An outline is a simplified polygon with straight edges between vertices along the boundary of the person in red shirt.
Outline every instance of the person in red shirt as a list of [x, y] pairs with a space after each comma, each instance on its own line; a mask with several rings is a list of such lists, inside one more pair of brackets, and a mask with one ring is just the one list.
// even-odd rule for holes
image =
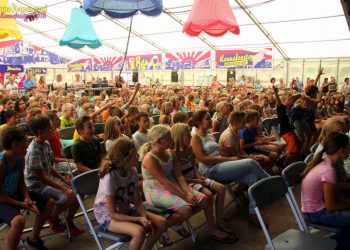
[[211, 87], [214, 89], [219, 89], [221, 86], [221, 84], [217, 81], [217, 77], [215, 75], [212, 80]]
[[72, 159], [68, 159], [69, 165], [68, 167], [68, 165], [62, 151], [62, 147], [59, 134], [58, 129], [60, 126], [60, 120], [57, 114], [57, 110], [48, 110], [43, 114], [49, 117], [51, 121], [53, 129], [53, 135], [49, 141], [52, 150], [56, 161], [58, 163], [56, 166], [57, 171], [66, 176], [71, 176], [73, 172], [73, 174], [78, 173], [76, 166]]

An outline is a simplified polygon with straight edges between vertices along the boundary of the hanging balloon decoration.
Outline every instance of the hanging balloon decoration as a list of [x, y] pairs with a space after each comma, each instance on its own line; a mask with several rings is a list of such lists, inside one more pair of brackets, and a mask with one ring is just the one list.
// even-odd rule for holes
[[98, 48], [103, 44], [97, 35], [92, 23], [91, 19], [85, 12], [82, 8], [73, 8], [71, 12], [71, 16], [69, 22], [69, 23], [63, 36], [59, 43], [61, 46], [66, 45], [72, 48], [77, 49], [87, 46], [91, 48]]
[[101, 0], [84, 0], [83, 7], [87, 14], [91, 16], [95, 16], [103, 12], [112, 18], [124, 18], [131, 17], [130, 22], [129, 31], [126, 48], [122, 65], [120, 70], [119, 77], [120, 77], [124, 66], [128, 50], [130, 38], [133, 19], [133, 15], [137, 14], [139, 12], [148, 16], [157, 16], [161, 14], [163, 10], [162, 0]]
[[231, 32], [239, 36], [240, 30], [233, 12], [228, 0], [195, 0], [190, 13], [188, 19], [184, 25], [183, 32], [191, 36], [198, 36], [202, 32], [204, 32], [211, 36], [217, 37], [222, 36], [228, 32]]
[[16, 21], [13, 17], [13, 15], [10, 7], [7, 0], [1, 0], [0, 3], [0, 9], [2, 10], [1, 14], [0, 23], [0, 40], [8, 39], [13, 38], [11, 39], [21, 40], [23, 37], [17, 25]]

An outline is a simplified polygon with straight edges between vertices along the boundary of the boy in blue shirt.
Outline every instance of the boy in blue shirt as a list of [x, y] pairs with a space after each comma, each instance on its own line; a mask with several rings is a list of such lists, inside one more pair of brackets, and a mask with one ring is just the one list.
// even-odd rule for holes
[[25, 93], [30, 92], [31, 95], [32, 93], [32, 92], [36, 87], [35, 83], [33, 83], [35, 82], [31, 80], [31, 75], [29, 74], [26, 75], [26, 79], [23, 83], [23, 86]]
[[53, 200], [44, 198], [29, 192], [28, 191], [24, 181], [24, 176], [23, 172], [24, 168], [24, 157], [28, 146], [25, 132], [19, 128], [13, 127], [9, 127], [3, 131], [1, 144], [4, 150], [0, 155], [0, 223], [4, 223], [8, 224], [10, 228], [7, 234], [7, 249], [12, 250], [16, 249], [21, 238], [25, 224], [25, 220], [20, 210], [25, 209], [29, 210], [36, 214], [33, 229], [27, 240], [28, 244], [36, 249], [41, 250], [47, 249], [43, 243], [39, 236], [45, 222], [48, 218], [52, 211], [54, 206]]

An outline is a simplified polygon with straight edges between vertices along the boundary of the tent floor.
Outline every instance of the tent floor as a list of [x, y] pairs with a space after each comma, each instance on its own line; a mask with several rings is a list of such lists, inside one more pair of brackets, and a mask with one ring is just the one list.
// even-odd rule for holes
[[[226, 244], [218, 242], [209, 237], [208, 229], [203, 211], [191, 217], [191, 223], [195, 231], [199, 238], [199, 245], [196, 249], [219, 249], [224, 250], [228, 249], [251, 250], [264, 249], [266, 241], [262, 231], [260, 228], [247, 222], [248, 212], [248, 208], [244, 207], [238, 210], [227, 193], [225, 204], [226, 207], [224, 212], [226, 223], [233, 231], [239, 234], [240, 240], [233, 244]], [[85, 224], [84, 216], [75, 219], [75, 223], [79, 226], [86, 227], [86, 233], [74, 237], [71, 243], [65, 233], [53, 235], [48, 228], [44, 229], [41, 234], [46, 246], [51, 250], [58, 249], [73, 250], [85, 249], [83, 250], [97, 249], [96, 245]], [[290, 228], [297, 228], [296, 224], [288, 205], [287, 201], [282, 200], [271, 206], [265, 209], [264, 212], [265, 217], [269, 223], [271, 236], [274, 236], [281, 232]], [[168, 230], [170, 238], [174, 241], [173, 246], [166, 248], [170, 250], [181, 249], [190, 249], [194, 247], [190, 238], [184, 239], [171, 230]], [[0, 249], [6, 249], [6, 241], [7, 228], [0, 233]], [[27, 227], [32, 225], [32, 215], [26, 216], [27, 222]], [[126, 243], [121, 249], [128, 249]], [[92, 199], [86, 202], [92, 204]], [[25, 238], [29, 235], [25, 232], [24, 236]], [[108, 243], [102, 243], [107, 247]]]

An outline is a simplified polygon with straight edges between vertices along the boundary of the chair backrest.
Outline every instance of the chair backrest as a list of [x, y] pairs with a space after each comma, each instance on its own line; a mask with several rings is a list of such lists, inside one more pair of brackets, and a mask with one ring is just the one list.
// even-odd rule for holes
[[154, 123], [154, 125], [158, 125], [159, 124], [160, 116], [159, 115], [156, 115], [152, 116]]
[[60, 139], [67, 140], [73, 139], [74, 131], [75, 131], [75, 127], [71, 126], [73, 127], [68, 127], [61, 129], [57, 132], [59, 132]]
[[23, 122], [25, 123], [19, 123], [15, 126], [18, 128], [25, 129], [27, 129], [27, 123]]
[[76, 194], [79, 194], [80, 196], [89, 195], [95, 195], [97, 192], [99, 185], [99, 181], [100, 179], [98, 175], [98, 169], [96, 169], [80, 174], [72, 179], [71, 184], [72, 182], [72, 187]]
[[215, 139], [215, 140], [218, 144], [221, 134], [220, 132], [213, 132], [212, 135]]
[[104, 133], [104, 129], [105, 125], [104, 123], [94, 123], [95, 133], [96, 134], [102, 134]]
[[96, 116], [96, 120], [98, 123], [102, 123], [103, 122], [102, 117], [102, 115], [98, 115]]
[[315, 144], [311, 146], [310, 151], [311, 153], [315, 153], [317, 148], [318, 148], [319, 144], [320, 143], [315, 143]]
[[20, 118], [19, 121], [19, 123], [26, 123], [26, 118]]
[[249, 197], [254, 206], [260, 208], [266, 206], [275, 202], [286, 195], [287, 191], [287, 188], [281, 176], [271, 176], [257, 182], [251, 186], [249, 187], [248, 191]]
[[314, 153], [309, 154], [305, 159], [304, 162], [307, 164], [312, 161], [314, 157]]
[[278, 118], [267, 118], [262, 121], [262, 124], [265, 130], [268, 134], [271, 134], [271, 131], [272, 127], [275, 127], [277, 131], [279, 125], [279, 121]]
[[71, 145], [64, 147], [63, 150], [64, 157], [68, 159], [73, 159], [72, 150], [72, 145]]
[[306, 163], [301, 161], [290, 164], [282, 172], [282, 177], [284, 180], [288, 188], [289, 187], [293, 187], [297, 185], [301, 184], [302, 179], [301, 179], [300, 175], [304, 170], [306, 166]]

